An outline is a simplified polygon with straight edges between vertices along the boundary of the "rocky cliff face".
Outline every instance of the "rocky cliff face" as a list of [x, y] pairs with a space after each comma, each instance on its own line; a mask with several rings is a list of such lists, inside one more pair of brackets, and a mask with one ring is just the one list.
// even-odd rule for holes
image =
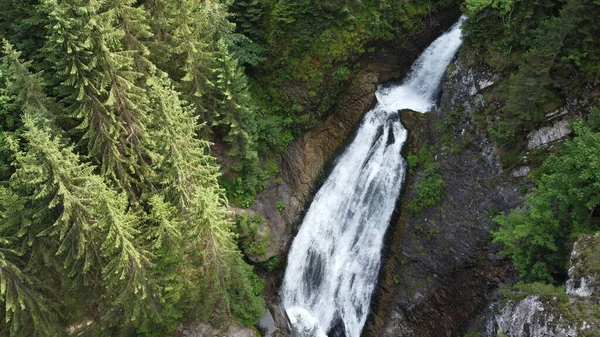
[[[511, 283], [519, 277], [509, 261], [498, 254], [498, 246], [490, 241], [491, 216], [518, 207], [522, 194], [519, 187], [531, 170], [529, 166], [518, 167], [504, 173], [495, 150], [478, 115], [492, 104], [484, 99], [484, 94], [501, 78], [490, 69], [474, 61], [478, 57], [471, 51], [465, 50], [449, 68], [444, 81], [439, 109], [424, 116], [408, 111], [402, 113], [402, 121], [410, 132], [409, 154], [416, 155], [418, 150], [429, 147], [437, 163], [437, 170], [445, 183], [442, 202], [417, 213], [407, 206], [418, 194], [419, 183], [424, 179], [424, 168], [416, 167], [410, 172], [403, 196], [399, 204], [398, 221], [390, 227], [389, 243], [377, 297], [372, 306], [373, 314], [364, 332], [366, 336], [449, 337], [471, 336], [502, 337], [555, 337], [600, 336], [598, 322], [599, 312], [598, 271], [600, 267], [599, 236], [582, 238], [574, 247], [566, 290], [550, 293], [543, 285], [539, 294], [518, 292], [509, 300], [498, 295], [498, 285]], [[531, 132], [528, 138], [530, 149], [542, 150], [550, 149], [571, 134], [569, 119], [580, 115], [582, 103], [575, 101], [548, 114], [546, 120], [540, 128]]]
[[600, 233], [593, 236], [583, 236], [574, 245], [570, 261], [569, 278], [566, 284], [566, 288], [560, 289], [557, 294], [531, 294], [523, 299], [511, 300], [502, 305], [494, 303], [496, 314], [490, 318], [486, 333], [487, 337], [507, 336], [516, 337], [561, 337], [600, 336]]
[[413, 32], [409, 40], [399, 41], [378, 49], [378, 52], [364, 56], [361, 61], [363, 69], [347, 87], [329, 117], [314, 130], [293, 142], [282, 158], [280, 164], [281, 171], [278, 177], [273, 178], [266, 189], [257, 196], [256, 202], [251, 208], [263, 216], [268, 224], [277, 248], [270, 255], [286, 253], [293, 235], [294, 228], [300, 221], [304, 210], [328, 165], [355, 129], [363, 114], [372, 107], [377, 84], [391, 79], [400, 78], [408, 71], [410, 66], [424, 48], [458, 19], [460, 12], [456, 9], [443, 13], [437, 13], [424, 22], [422, 29]]
[[440, 109], [427, 115], [424, 122], [415, 124], [410, 113], [405, 112], [402, 117], [411, 134], [410, 150], [414, 155], [420, 147], [431, 146], [438, 170], [445, 183], [443, 198], [439, 204], [416, 213], [409, 209], [408, 204], [416, 196], [419, 182], [423, 179], [423, 168], [418, 168], [410, 174], [400, 206], [399, 220], [390, 229], [390, 241], [378, 297], [372, 308], [374, 314], [364, 334], [368, 336], [442, 337], [459, 336], [465, 331], [469, 321], [484, 307], [497, 284], [512, 275], [509, 262], [497, 255], [497, 247], [491, 244], [489, 233], [491, 221], [488, 215], [495, 212], [508, 210], [518, 205], [520, 193], [516, 184], [507, 179], [496, 159], [492, 145], [485, 135], [477, 130], [473, 114], [484, 107], [482, 93], [496, 81], [496, 76], [485, 68], [475, 69], [468, 66], [459, 58], [450, 68], [444, 81]]
[[[477, 315], [484, 312], [477, 330], [480, 336], [555, 336], [544, 332], [554, 326], [556, 336], [570, 336], [580, 328], [569, 325], [565, 315], [546, 309], [544, 299], [533, 296], [499, 307], [496, 290], [500, 284], [517, 277], [508, 260], [498, 255], [498, 247], [490, 242], [491, 215], [507, 211], [519, 205], [522, 194], [518, 185], [531, 169], [527, 166], [518, 167], [510, 172], [503, 172], [492, 144], [476, 119], [476, 114], [487, 107], [483, 96], [500, 78], [486, 67], [473, 65], [468, 51], [452, 64], [443, 85], [439, 110], [424, 115], [408, 111], [402, 113], [403, 122], [410, 132], [409, 150], [414, 156], [421, 148], [430, 147], [445, 185], [442, 201], [437, 205], [415, 213], [408, 206], [418, 193], [418, 185], [424, 178], [424, 169], [418, 167], [410, 171], [394, 222], [390, 229], [380, 284], [371, 310], [372, 314], [363, 332], [364, 336], [457, 337], [467, 333]], [[286, 254], [297, 225], [327, 166], [355, 129], [363, 113], [372, 106], [376, 85], [384, 79], [398, 78], [421, 50], [416, 49], [402, 64], [393, 65], [399, 58], [387, 52], [365, 58], [371, 64], [350, 83], [332, 114], [316, 129], [294, 142], [281, 160], [281, 173], [258, 198], [252, 208], [267, 220], [262, 226], [271, 233], [274, 245], [266, 257]], [[556, 118], [551, 117], [542, 129], [532, 132], [529, 138], [532, 148], [546, 148], [570, 134], [566, 114], [558, 112]], [[279, 311], [277, 290], [282, 274], [282, 269], [271, 277], [267, 299], [278, 333], [285, 332], [285, 320]], [[457, 18], [449, 15], [443, 20], [432, 22], [422, 40], [431, 40]], [[587, 291], [588, 279], [582, 277], [578, 282], [574, 277], [571, 291], [583, 293]], [[518, 333], [531, 326], [532, 322], [539, 322], [540, 330]], [[541, 322], [555, 322], [544, 327]]]
[[[414, 32], [408, 40], [404, 40], [385, 46], [378, 46], [377, 52], [364, 56], [361, 61], [363, 69], [347, 87], [339, 101], [328, 118], [314, 130], [293, 142], [280, 161], [280, 174], [272, 179], [266, 189], [256, 197], [256, 202], [251, 208], [266, 220], [259, 230], [270, 235], [274, 249], [269, 248], [266, 256], [260, 257], [261, 261], [273, 256], [287, 254], [292, 238], [306, 208], [332, 160], [357, 127], [362, 115], [373, 106], [377, 84], [388, 80], [401, 78], [409, 69], [413, 61], [419, 56], [420, 52], [444, 31], [457, 21], [460, 13], [457, 7], [455, 10], [434, 14], [424, 22], [422, 29]], [[278, 291], [283, 275], [283, 270], [278, 270], [267, 278], [267, 302], [275, 324], [279, 329], [278, 333], [286, 332], [286, 322], [278, 307], [279, 299]]]

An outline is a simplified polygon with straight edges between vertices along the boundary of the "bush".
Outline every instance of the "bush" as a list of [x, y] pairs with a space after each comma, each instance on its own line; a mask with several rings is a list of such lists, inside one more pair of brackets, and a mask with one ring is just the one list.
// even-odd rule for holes
[[539, 282], [527, 283], [523, 282], [519, 282], [512, 286], [504, 285], [500, 287], [499, 292], [500, 298], [504, 301], [518, 301], [522, 300], [528, 296], [539, 296], [540, 300], [545, 301], [554, 301], [555, 299], [561, 304], [568, 303], [569, 299], [564, 286], [556, 286]]
[[536, 186], [525, 197], [525, 205], [520, 209], [514, 210], [509, 214], [496, 217], [494, 221], [500, 224], [500, 228], [493, 233], [494, 241], [504, 243], [503, 254], [511, 257], [521, 274], [528, 280], [550, 282], [561, 279], [565, 276], [573, 239], [580, 233], [592, 233], [600, 229], [600, 220], [598, 214], [600, 207], [600, 133], [594, 132], [581, 121], [577, 121], [574, 126], [577, 136], [571, 141], [565, 142], [558, 153], [546, 159], [538, 174], [532, 177]]
[[422, 209], [436, 205], [443, 199], [445, 184], [440, 174], [433, 168], [427, 168], [424, 172], [421, 181], [417, 187], [417, 197], [410, 202], [409, 207], [413, 212], [420, 212]]

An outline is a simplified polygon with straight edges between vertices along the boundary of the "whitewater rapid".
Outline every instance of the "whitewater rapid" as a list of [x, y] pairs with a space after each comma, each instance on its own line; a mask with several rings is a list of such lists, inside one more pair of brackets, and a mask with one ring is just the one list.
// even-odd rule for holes
[[408, 133], [401, 124], [398, 111], [404, 108], [426, 113], [434, 107], [443, 75], [461, 44], [462, 19], [429, 46], [414, 63], [409, 74], [401, 84], [393, 86], [380, 86], [376, 92], [377, 104], [363, 119], [354, 139], [337, 160], [332, 171], [312, 202], [291, 247], [281, 293], [283, 307], [289, 319], [295, 336], [314, 336], [323, 337], [335, 327], [342, 328], [346, 337], [359, 337], [367, 318], [371, 297], [377, 280], [384, 236], [394, 209], [406, 173], [406, 163], [400, 154]]

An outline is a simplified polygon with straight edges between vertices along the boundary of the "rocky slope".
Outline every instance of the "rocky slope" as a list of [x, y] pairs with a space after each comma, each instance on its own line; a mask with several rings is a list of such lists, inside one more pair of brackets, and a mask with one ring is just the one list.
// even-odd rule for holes
[[[437, 169], [445, 183], [443, 198], [439, 204], [416, 213], [408, 208], [410, 200], [415, 198], [424, 170], [421, 166], [411, 173], [400, 206], [399, 220], [391, 228], [390, 241], [378, 297], [372, 308], [374, 314], [365, 332], [366, 336], [391, 336], [422, 337], [460, 336], [471, 319], [485, 306], [494, 287], [512, 274], [509, 262], [497, 255], [497, 247], [491, 244], [489, 233], [491, 221], [488, 215], [495, 212], [508, 210], [518, 205], [520, 193], [517, 184], [508, 180], [496, 159], [492, 145], [485, 135], [477, 130], [473, 113], [484, 106], [482, 93], [495, 82], [496, 76], [485, 69], [470, 69], [460, 58], [451, 67], [444, 82], [440, 108], [424, 117], [416, 117], [407, 112], [403, 113], [403, 121], [411, 132], [410, 152], [415, 154], [420, 147], [431, 146], [437, 165]], [[421, 119], [422, 123], [414, 123], [414, 119]]]
[[[266, 255], [254, 260], [265, 260], [273, 256], [287, 254], [292, 238], [305, 210], [334, 157], [342, 148], [356, 128], [363, 114], [373, 106], [377, 84], [392, 79], [400, 78], [408, 71], [410, 66], [424, 48], [455, 22], [460, 15], [459, 9], [436, 14], [425, 21], [421, 29], [414, 32], [408, 40], [404, 40], [385, 46], [378, 46], [377, 52], [364, 56], [361, 62], [363, 69], [348, 85], [344, 93], [328, 118], [314, 130], [293, 142], [286, 153], [281, 157], [279, 175], [271, 180], [267, 188], [257, 196], [256, 202], [251, 208], [265, 219], [258, 230], [272, 240]], [[276, 325], [281, 328], [279, 332], [285, 332], [286, 323], [278, 308], [279, 298], [278, 291], [284, 271], [280, 269], [269, 275], [267, 281], [267, 301]]]
[[[493, 103], [483, 98], [500, 78], [488, 68], [476, 62], [477, 55], [465, 49], [447, 72], [439, 109], [425, 116], [403, 111], [403, 122], [411, 132], [409, 148], [410, 154], [416, 155], [418, 150], [429, 146], [437, 163], [437, 169], [445, 183], [442, 202], [419, 212], [411, 211], [409, 203], [417, 197], [418, 185], [424, 178], [424, 167], [417, 167], [411, 172], [399, 208], [398, 221], [390, 228], [389, 245], [377, 299], [372, 306], [373, 314], [364, 334], [368, 336], [447, 337], [471, 336], [504, 337], [600, 336], [597, 326], [598, 291], [589, 284], [595, 284], [596, 276], [590, 276], [591, 265], [581, 262], [599, 248], [584, 239], [577, 244], [572, 259], [571, 278], [567, 286], [568, 300], [519, 294], [520, 298], [507, 303], [498, 300], [498, 285], [511, 283], [518, 278], [509, 261], [498, 254], [498, 246], [490, 242], [491, 216], [520, 205], [523, 187], [527, 185], [526, 175], [531, 171], [527, 156], [522, 157], [522, 164], [505, 173], [499, 162], [499, 155], [488, 138], [484, 122], [477, 117]], [[529, 150], [547, 151], [571, 134], [569, 120], [581, 115], [583, 102], [573, 101], [547, 114], [545, 123], [528, 135]], [[584, 245], [588, 254], [581, 254]]]
[[315, 129], [292, 143], [280, 162], [280, 174], [271, 180], [268, 187], [256, 197], [256, 202], [251, 208], [262, 215], [268, 225], [276, 248], [269, 256], [286, 253], [293, 235], [294, 225], [298, 224], [305, 208], [331, 160], [344, 144], [355, 129], [363, 114], [372, 107], [377, 84], [388, 80], [402, 77], [423, 49], [456, 21], [461, 13], [456, 9], [448, 12], [433, 15], [423, 23], [423, 27], [412, 34], [409, 40], [399, 41], [378, 49], [378, 52], [364, 56], [361, 62], [363, 69], [349, 84], [328, 118]]
[[505, 304], [493, 303], [496, 313], [488, 321], [485, 336], [490, 337], [504, 336], [519, 337], [541, 337], [550, 336], [557, 337], [600, 336], [600, 233], [593, 236], [586, 235], [579, 239], [574, 245], [570, 260], [569, 278], [566, 284], [566, 288], [559, 288], [554, 292], [549, 294], [544, 292], [535, 293], [535, 289], [528, 294], [523, 294], [515, 291], [511, 294], [514, 298], [504, 299]]

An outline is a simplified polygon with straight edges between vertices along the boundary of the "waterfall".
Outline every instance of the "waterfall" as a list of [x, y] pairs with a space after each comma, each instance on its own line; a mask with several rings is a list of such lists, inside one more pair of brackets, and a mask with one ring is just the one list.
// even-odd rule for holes
[[400, 85], [379, 87], [376, 94], [378, 103], [363, 119], [354, 139], [337, 160], [332, 171], [310, 205], [291, 247], [281, 293], [282, 303], [296, 336], [325, 336], [335, 326], [341, 327], [347, 337], [359, 337], [366, 320], [379, 269], [384, 236], [394, 209], [406, 173], [406, 162], [401, 156], [401, 150], [407, 138], [407, 132], [401, 124], [398, 111], [405, 108], [425, 112], [433, 108], [444, 73], [461, 44], [461, 20], [429, 46], [415, 62], [406, 78]]

